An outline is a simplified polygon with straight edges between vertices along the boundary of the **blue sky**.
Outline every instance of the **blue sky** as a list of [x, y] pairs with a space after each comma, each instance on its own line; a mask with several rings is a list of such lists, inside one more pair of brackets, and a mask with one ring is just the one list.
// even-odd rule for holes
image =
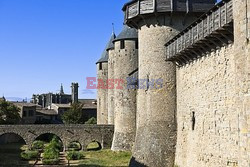
[[86, 90], [86, 77], [96, 77], [96, 68], [95, 63], [99, 58], [111, 34], [112, 30], [111, 24], [115, 22], [115, 30], [117, 34], [121, 31], [124, 16], [121, 10], [123, 4], [129, 0], [32, 0], [0, 0], [0, 92], [0, 96], [10, 97], [29, 98], [35, 93], [59, 92], [60, 84], [63, 83], [65, 92], [70, 94], [70, 86], [71, 82], [78, 82], [80, 86], [79, 93], [80, 98], [96, 98], [96, 91], [90, 90]]
[[30, 98], [33, 93], [38, 93], [55, 92], [59, 91], [60, 85], [62, 82], [66, 93], [70, 93], [70, 86], [71, 82], [78, 82], [80, 86], [79, 93], [80, 98], [96, 98], [96, 92], [86, 90], [86, 77], [96, 77], [96, 68], [95, 63], [100, 56], [111, 34], [112, 30], [111, 24], [115, 22], [115, 30], [118, 34], [122, 27], [123, 19], [122, 6], [127, 0], [27, 0], [0, 0], [0, 70], [1, 74], [0, 81], [0, 96], [11, 97]]

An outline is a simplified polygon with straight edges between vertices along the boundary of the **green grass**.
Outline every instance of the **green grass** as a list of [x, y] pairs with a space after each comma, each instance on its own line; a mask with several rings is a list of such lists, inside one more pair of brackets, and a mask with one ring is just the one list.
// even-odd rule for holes
[[[97, 151], [89, 151], [83, 152], [84, 158], [83, 160], [79, 160], [79, 166], [82, 167], [96, 167], [113, 166], [111, 167], [120, 166], [128, 166], [131, 157], [131, 153], [129, 152], [114, 152], [110, 150], [101, 150]], [[28, 166], [28, 162], [21, 161], [20, 154], [21, 150], [25, 150], [28, 146], [22, 147], [22, 145], [11, 144], [9, 145], [2, 145], [0, 148], [0, 166], [10, 167], [19, 166]], [[97, 144], [92, 144], [88, 147], [92, 148], [96, 148]]]
[[35, 160], [40, 157], [40, 155], [38, 151], [33, 151], [27, 150], [23, 152], [20, 154], [20, 155], [23, 160], [27, 160], [27, 161], [31, 160]]
[[87, 149], [89, 151], [96, 151], [101, 149], [101, 148], [97, 142], [90, 142], [92, 143], [88, 144]]
[[88, 151], [83, 153], [85, 157], [84, 160], [79, 161], [80, 166], [84, 167], [85, 166], [91, 167], [108, 166], [128, 166], [131, 156], [131, 154], [132, 153], [123, 151], [124, 152], [114, 152], [110, 150], [102, 150], [98, 151]]

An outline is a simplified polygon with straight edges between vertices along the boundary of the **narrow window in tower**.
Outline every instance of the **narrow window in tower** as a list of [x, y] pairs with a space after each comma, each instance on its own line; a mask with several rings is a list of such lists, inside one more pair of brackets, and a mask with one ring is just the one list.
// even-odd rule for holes
[[195, 112], [192, 112], [192, 130], [196, 129], [195, 128], [195, 120], [196, 122], [195, 117]]
[[125, 47], [125, 42], [126, 41], [122, 40], [120, 42], [120, 49], [124, 49]]
[[138, 40], [136, 40], [135, 43], [135, 48], [138, 49]]
[[99, 63], [99, 70], [102, 70], [102, 63]]

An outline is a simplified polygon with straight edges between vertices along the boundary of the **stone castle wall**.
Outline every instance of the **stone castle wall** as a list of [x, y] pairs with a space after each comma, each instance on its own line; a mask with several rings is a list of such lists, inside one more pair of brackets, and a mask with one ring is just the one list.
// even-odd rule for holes
[[234, 43], [219, 49], [191, 63], [177, 69], [177, 120], [178, 126], [177, 134], [176, 157], [175, 162], [179, 167], [197, 166], [201, 167], [214, 166], [218, 167], [231, 166], [247, 167], [250, 166], [250, 83], [250, 45], [249, 41], [250, 23], [250, 0], [244, 1], [234, 1]]
[[191, 63], [177, 69], [177, 119], [178, 127], [176, 155], [176, 164], [183, 167], [192, 166], [198, 166], [202, 167], [213, 166], [221, 167], [230, 166], [234, 166], [238, 164], [239, 144], [239, 126], [240, 122], [239, 115], [235, 101], [236, 94], [235, 90], [236, 86], [235, 78], [234, 45], [229, 45], [214, 52]]
[[236, 85], [236, 94], [235, 105], [237, 106], [236, 110], [239, 114], [240, 124], [239, 132], [240, 136], [239, 147], [239, 159], [240, 157], [239, 165], [240, 167], [250, 166], [250, 0], [234, 0], [234, 30], [235, 41], [234, 42], [235, 47], [234, 54], [236, 79], [235, 77]]
[[[180, 167], [222, 167], [229, 166], [250, 167], [250, 0], [233, 0], [234, 20], [234, 42], [226, 46], [220, 48], [198, 59], [176, 68], [171, 62], [166, 62], [166, 52], [164, 44], [178, 33], [186, 26], [182, 23], [188, 24], [197, 18], [190, 16], [183, 19], [181, 15], [172, 15], [171, 18], [164, 16], [158, 16], [156, 20], [149, 17], [144, 21], [138, 22], [139, 42], [139, 79], [163, 79], [163, 89], [151, 90], [146, 87], [137, 91], [136, 132], [135, 144], [132, 151], [133, 155], [130, 165], [133, 166], [144, 164], [150, 166], [172, 166], [173, 162]], [[119, 114], [119, 119], [115, 119], [115, 125], [120, 130], [116, 131], [122, 133], [128, 130], [128, 122], [134, 123], [134, 117], [125, 117], [119, 113], [114, 109], [114, 115]], [[122, 105], [124, 101], [123, 95], [127, 92], [123, 90], [114, 92], [114, 108], [118, 106], [120, 112], [126, 108]], [[114, 69], [120, 72], [124, 69], [126, 61], [119, 61], [121, 55], [127, 54], [121, 50], [117, 50], [116, 54], [117, 56], [114, 60]], [[124, 76], [119, 74], [114, 72], [114, 77], [117, 78]], [[120, 47], [118, 42], [115, 47]]]

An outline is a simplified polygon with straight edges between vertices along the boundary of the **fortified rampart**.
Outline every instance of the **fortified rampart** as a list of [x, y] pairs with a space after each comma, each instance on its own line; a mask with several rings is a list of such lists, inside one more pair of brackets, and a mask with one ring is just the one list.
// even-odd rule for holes
[[[123, 10], [125, 14], [125, 23], [131, 27], [138, 29], [139, 52], [138, 57], [138, 78], [147, 80], [162, 79], [163, 83], [161, 89], [151, 89], [147, 86], [141, 90], [139, 79], [136, 103], [137, 107], [136, 114], [136, 134], [135, 141], [132, 151], [134, 155], [129, 166], [154, 166], [159, 167], [166, 166], [170, 167], [176, 165], [182, 167], [222, 167], [229, 166], [250, 167], [250, 64], [250, 0], [225, 0], [214, 6], [215, 1], [206, 0], [202, 1], [162, 0], [135, 0], [125, 4]], [[115, 126], [121, 126], [124, 120], [115, 118]], [[115, 100], [121, 97], [114, 96]], [[127, 127], [125, 122], [123, 129]], [[200, 16], [197, 20], [196, 16]]]

